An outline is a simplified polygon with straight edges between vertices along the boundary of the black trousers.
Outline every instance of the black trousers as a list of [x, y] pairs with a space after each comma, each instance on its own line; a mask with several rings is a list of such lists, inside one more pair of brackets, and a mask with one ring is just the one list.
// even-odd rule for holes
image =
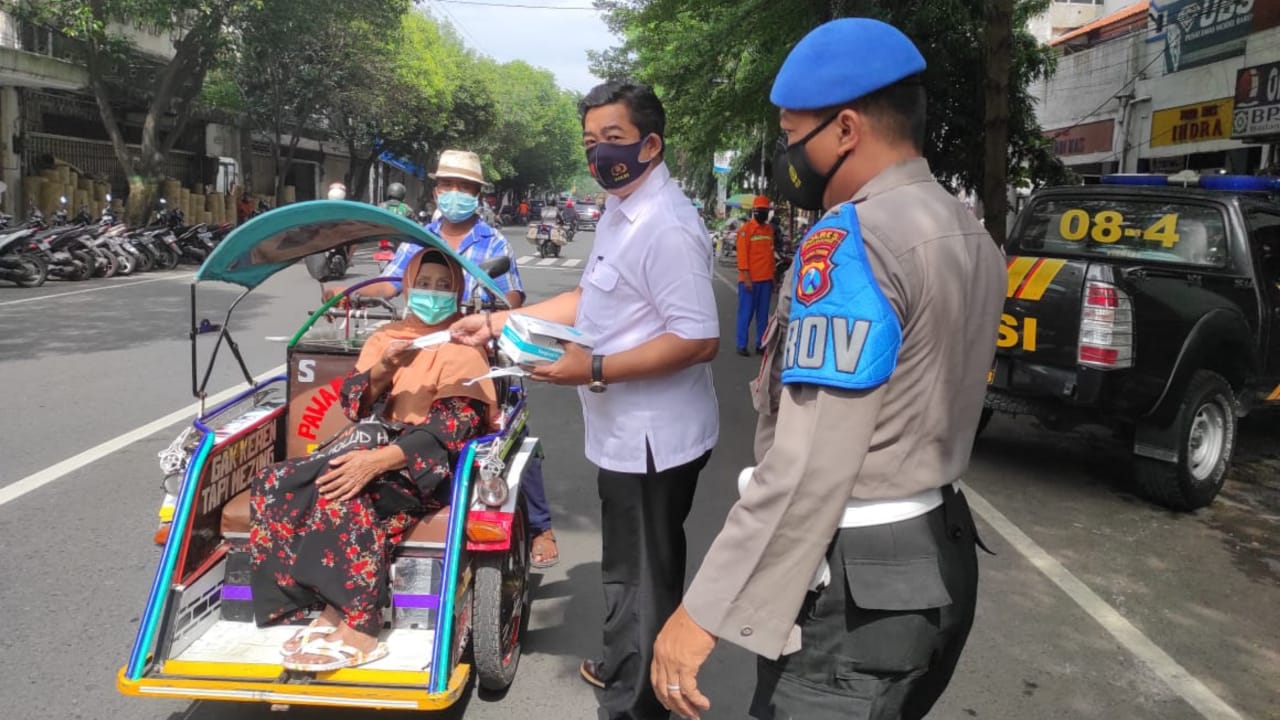
[[607, 682], [600, 701], [610, 720], [665, 720], [670, 714], [657, 700], [648, 681], [653, 654], [653, 644], [662, 627], [682, 599], [686, 566], [686, 542], [684, 524], [692, 505], [699, 473], [710, 458], [710, 451], [693, 462], [657, 473], [650, 453], [647, 474], [623, 473], [600, 469], [597, 477], [602, 509], [602, 575], [606, 608], [603, 636], [602, 679]]
[[827, 553], [832, 581], [819, 591], [809, 593], [798, 620], [802, 634], [802, 650], [775, 660], [758, 659], [758, 680], [750, 714], [763, 720], [917, 720], [926, 716], [950, 681], [973, 622], [978, 582], [975, 524], [964, 496], [948, 487], [944, 489], [944, 504], [924, 516], [888, 525], [840, 530]]

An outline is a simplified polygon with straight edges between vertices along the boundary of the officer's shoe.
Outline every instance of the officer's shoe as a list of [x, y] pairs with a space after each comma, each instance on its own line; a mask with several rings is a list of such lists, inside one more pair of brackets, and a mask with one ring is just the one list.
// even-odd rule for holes
[[580, 673], [583, 679], [589, 684], [597, 688], [602, 690], [606, 688], [606, 681], [603, 676], [603, 665], [602, 661], [588, 659], [582, 662], [580, 668]]

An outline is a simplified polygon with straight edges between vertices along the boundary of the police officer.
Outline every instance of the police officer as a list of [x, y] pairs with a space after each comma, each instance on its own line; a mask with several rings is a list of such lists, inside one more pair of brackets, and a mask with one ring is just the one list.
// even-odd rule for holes
[[922, 718], [948, 684], [973, 621], [978, 580], [973, 519], [958, 483], [969, 462], [1007, 281], [999, 251], [969, 211], [934, 180], [923, 156], [925, 96], [919, 79], [926, 62], [911, 41], [890, 25], [864, 18], [845, 18], [819, 26], [796, 45], [778, 73], [771, 93], [787, 143], [773, 164], [781, 190], [800, 208], [828, 210], [804, 239], [766, 342], [765, 371], [752, 387], [760, 419], [756, 443], [757, 465], [742, 477], [742, 493], [684, 598], [656, 641], [650, 679], [661, 703], [685, 717], [696, 717], [711, 704], [697, 686], [697, 672], [720, 637], [759, 655], [752, 717], [821, 720]]

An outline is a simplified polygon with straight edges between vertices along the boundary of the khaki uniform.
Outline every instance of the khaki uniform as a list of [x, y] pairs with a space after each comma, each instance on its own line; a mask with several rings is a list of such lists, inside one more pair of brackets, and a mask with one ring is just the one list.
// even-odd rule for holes
[[[758, 464], [751, 483], [732, 510], [683, 601], [694, 620], [717, 636], [769, 659], [796, 650], [801, 636], [795, 624], [812, 580], [837, 535], [846, 499], [876, 500], [906, 497], [959, 480], [968, 465], [995, 348], [996, 333], [1007, 284], [1003, 255], [975, 217], [933, 179], [925, 159], [914, 159], [889, 168], [869, 182], [854, 198], [871, 270], [899, 320], [903, 338], [896, 368], [887, 382], [869, 391], [848, 391], [804, 384], [781, 385], [781, 357], [795, 280], [785, 283], [769, 334], [761, 376], [752, 384], [755, 406], [760, 415], [755, 449]], [[945, 602], [947, 594], [933, 569], [922, 584]], [[866, 574], [878, 586], [893, 579], [882, 562]], [[834, 582], [842, 584], [842, 569], [832, 568]], [[908, 562], [900, 572], [915, 572]]]

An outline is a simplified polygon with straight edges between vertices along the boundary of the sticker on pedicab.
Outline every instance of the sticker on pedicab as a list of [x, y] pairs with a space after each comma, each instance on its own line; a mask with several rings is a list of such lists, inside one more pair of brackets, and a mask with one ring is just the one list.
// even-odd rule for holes
[[223, 508], [231, 498], [249, 489], [256, 474], [276, 461], [278, 448], [276, 420], [283, 411], [283, 406], [265, 416], [253, 427], [221, 443], [210, 452], [198, 482], [190, 534], [183, 555], [181, 577], [185, 579], [210, 557], [221, 540], [220, 528]]
[[887, 381], [895, 369], [902, 336], [900, 322], [894, 309], [882, 291], [869, 263], [854, 204], [849, 203], [832, 212], [819, 223], [806, 239], [800, 251], [800, 264], [784, 342], [781, 380], [784, 384], [803, 383], [849, 390], [861, 390], [877, 387]]

